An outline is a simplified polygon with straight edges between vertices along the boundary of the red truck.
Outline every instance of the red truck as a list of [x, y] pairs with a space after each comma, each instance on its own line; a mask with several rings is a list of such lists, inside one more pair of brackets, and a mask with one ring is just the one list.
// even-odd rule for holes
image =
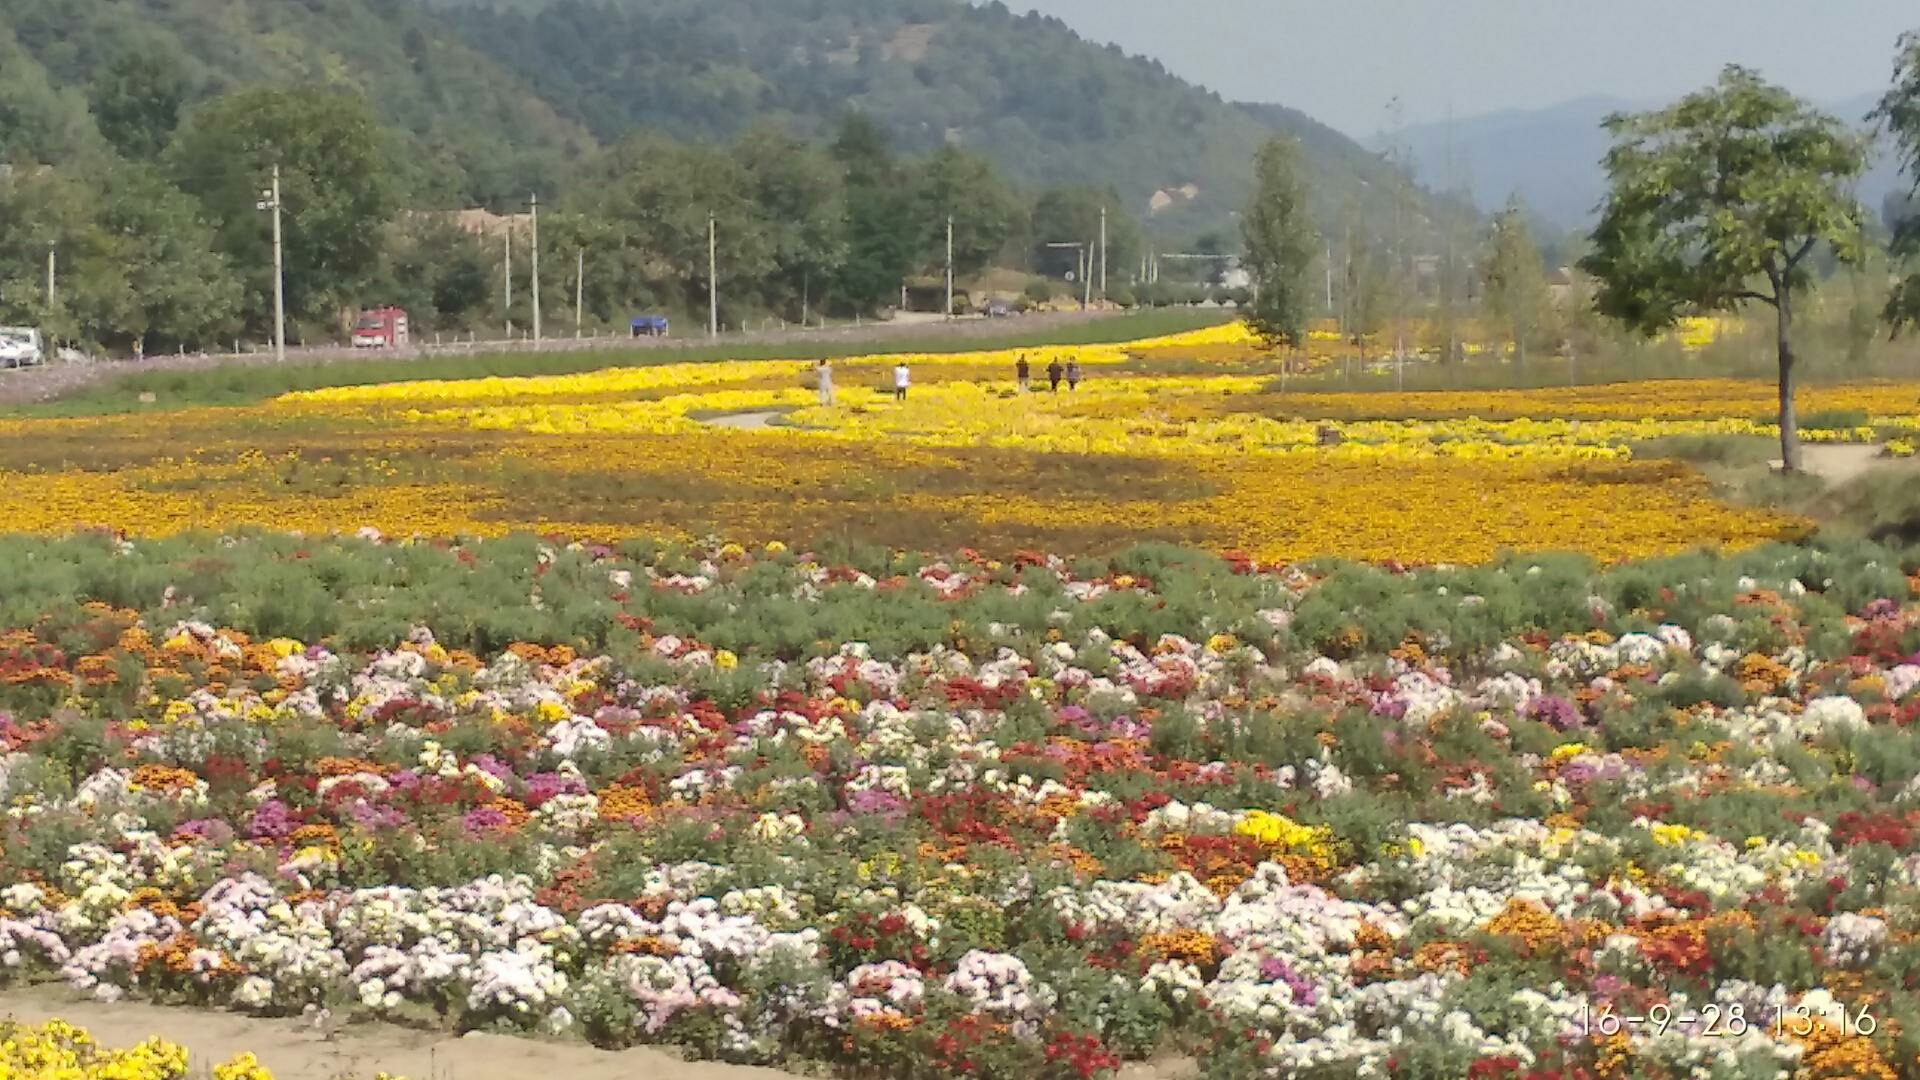
[[359, 316], [352, 331], [351, 343], [354, 348], [380, 348], [395, 349], [407, 346], [410, 340], [407, 312], [394, 306], [363, 311]]

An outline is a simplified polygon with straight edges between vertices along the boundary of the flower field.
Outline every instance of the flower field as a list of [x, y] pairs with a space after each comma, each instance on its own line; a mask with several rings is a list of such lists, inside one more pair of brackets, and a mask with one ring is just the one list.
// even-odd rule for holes
[[[1287, 569], [1154, 547], [1103, 560], [870, 554], [849, 562], [793, 549], [555, 546], [524, 539], [411, 544], [253, 534], [164, 540], [0, 539], [0, 558], [29, 570], [0, 581], [0, 970], [9, 981], [58, 980], [97, 997], [562, 1035], [607, 1046], [658, 1043], [723, 1060], [826, 1068], [845, 1075], [1091, 1077], [1157, 1054], [1191, 1053], [1216, 1077], [1899, 1077], [1920, 1074], [1920, 559], [1861, 542], [1782, 545], [1601, 567], [1573, 555], [1414, 571], [1325, 562]], [[24, 1076], [95, 1051], [52, 1029], [9, 1037]], [[60, 1075], [173, 1078], [185, 1065], [156, 1043], [116, 1067], [62, 1066]]]
[[[1207, 1077], [1905, 1080], [1920, 1069], [1920, 553], [1814, 533], [1811, 521], [1719, 501], [1701, 473], [1636, 452], [1653, 440], [1772, 436], [1768, 385], [1704, 379], [1476, 393], [1303, 391], [1294, 378], [1349, 359], [1323, 334], [1288, 368], [1229, 326], [1131, 344], [1028, 349], [1037, 392], [1013, 387], [1014, 352], [866, 356], [836, 362], [837, 401], [822, 405], [800, 361], [688, 363], [565, 375], [345, 385], [239, 406], [0, 422], [0, 982], [251, 1014], [523, 1034], [851, 1077], [1093, 1078], [1135, 1062], [1193, 1059]], [[0, 1075], [179, 1080], [186, 1052], [160, 1039], [112, 1052], [59, 1022], [0, 1032]], [[1807, 390], [1808, 439], [1910, 449], [1920, 429], [1920, 385], [1863, 382]], [[214, 1080], [268, 1080], [273, 1047], [214, 1067]], [[1042, 390], [1052, 360], [1079, 360], [1080, 387]], [[893, 400], [890, 371], [914, 370], [908, 401]]]
[[[1505, 550], [1578, 550], [1611, 560], [1801, 536], [1809, 523], [1777, 512], [1721, 504], [1698, 474], [1672, 462], [1634, 459], [1634, 445], [1671, 436], [1772, 436], [1766, 384], [1702, 379], [1488, 393], [1334, 393], [1286, 388], [1275, 358], [1258, 353], [1244, 327], [1230, 325], [1128, 344], [1026, 349], [1040, 388], [1049, 361], [1078, 358], [1087, 379], [1076, 391], [1017, 393], [1011, 378], [1016, 351], [854, 357], [837, 363], [838, 401], [819, 405], [806, 362], [753, 361], [671, 364], [568, 375], [387, 383], [296, 392], [262, 404], [85, 418], [0, 420], [0, 514], [16, 530], [54, 535], [84, 524], [155, 537], [193, 528], [263, 526], [319, 533], [368, 525], [389, 535], [492, 536], [524, 531], [612, 542], [633, 538], [878, 544], [921, 551], [968, 545], [1003, 556], [1025, 548], [1097, 555], [1143, 539], [1176, 542], [1273, 561], [1328, 555], [1418, 563], [1480, 561]], [[1908, 452], [1920, 427], [1920, 385], [1871, 382], [1806, 390], [1809, 439], [1879, 443]], [[776, 419], [754, 432], [712, 427], [711, 418], [736, 412]], [[890, 371], [900, 361], [917, 372], [908, 402], [892, 401]]]

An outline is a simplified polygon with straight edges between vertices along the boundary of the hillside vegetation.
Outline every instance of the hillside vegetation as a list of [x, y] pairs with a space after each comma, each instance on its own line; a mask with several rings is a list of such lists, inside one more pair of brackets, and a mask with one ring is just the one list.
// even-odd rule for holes
[[175, 121], [197, 102], [247, 84], [324, 84], [361, 89], [395, 131], [411, 203], [428, 206], [503, 205], [530, 190], [563, 191], [584, 152], [644, 129], [692, 141], [727, 141], [768, 120], [802, 137], [824, 137], [850, 109], [874, 116], [903, 149], [919, 152], [952, 142], [984, 154], [1022, 187], [1088, 184], [1113, 188], [1125, 207], [1145, 219], [1158, 191], [1170, 193], [1148, 223], [1152, 232], [1186, 241], [1206, 232], [1231, 233], [1229, 213], [1246, 200], [1253, 150], [1276, 128], [1303, 140], [1319, 191], [1376, 190], [1387, 176], [1377, 159], [1344, 137], [1292, 110], [1238, 107], [1167, 73], [1160, 65], [1085, 41], [1054, 19], [943, 0], [574, 0], [478, 3], [459, 0], [180, 0], [132, 5], [109, 0], [0, 0], [0, 159], [54, 161], [107, 146], [136, 157], [152, 153], [154, 121]]

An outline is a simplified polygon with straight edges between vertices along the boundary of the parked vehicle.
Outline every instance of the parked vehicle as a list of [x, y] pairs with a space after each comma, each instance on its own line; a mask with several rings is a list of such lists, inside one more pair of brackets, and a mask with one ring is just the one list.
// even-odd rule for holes
[[36, 365], [44, 361], [46, 353], [44, 340], [38, 328], [20, 327], [0, 327], [0, 368], [15, 368]]
[[631, 322], [631, 337], [665, 337], [670, 336], [670, 325], [668, 317], [663, 315], [636, 316]]
[[356, 322], [352, 334], [351, 343], [354, 348], [382, 348], [395, 349], [407, 346], [411, 340], [407, 312], [396, 307], [385, 307], [362, 312]]
[[1010, 317], [1016, 313], [1014, 306], [1006, 300], [996, 299], [988, 303], [983, 311], [988, 318], [997, 318]]

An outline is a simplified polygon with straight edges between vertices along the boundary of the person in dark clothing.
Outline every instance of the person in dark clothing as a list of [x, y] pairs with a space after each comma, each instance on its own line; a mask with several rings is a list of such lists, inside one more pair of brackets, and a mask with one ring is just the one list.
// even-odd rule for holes
[[1023, 392], [1029, 390], [1030, 384], [1030, 364], [1025, 354], [1020, 354], [1017, 359], [1016, 370], [1018, 389]]
[[1046, 370], [1050, 385], [1050, 391], [1056, 392], [1063, 376], [1063, 369], [1058, 358], [1051, 360]]
[[1076, 390], [1081, 378], [1081, 372], [1077, 357], [1068, 360], [1065, 374], [1070, 390]]

